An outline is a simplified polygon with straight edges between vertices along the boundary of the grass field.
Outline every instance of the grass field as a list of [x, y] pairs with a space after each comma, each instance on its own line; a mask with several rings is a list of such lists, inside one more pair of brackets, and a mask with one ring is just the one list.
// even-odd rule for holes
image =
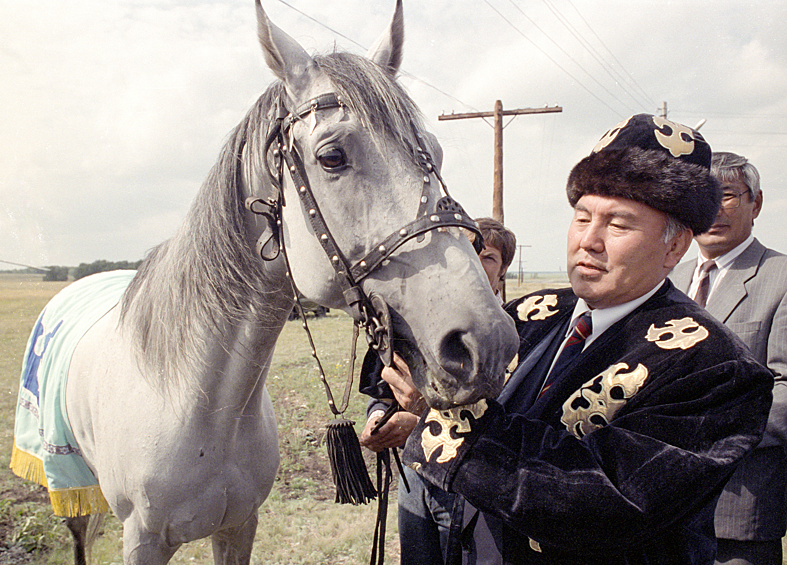
[[[323, 439], [325, 425], [331, 417], [305, 335], [299, 322], [288, 322], [279, 339], [267, 382], [278, 419], [282, 462], [272, 493], [261, 509], [252, 563], [281, 564], [368, 564], [375, 520], [376, 503], [360, 507], [335, 504], [333, 487]], [[8, 469], [12, 441], [14, 416], [22, 358], [30, 330], [44, 305], [65, 283], [44, 283], [34, 276], [0, 275], [0, 475], [0, 564], [59, 564], [72, 562], [70, 537], [61, 519], [52, 515], [45, 492], [13, 476]], [[339, 396], [347, 366], [352, 322], [344, 313], [332, 311], [327, 317], [309, 321], [323, 366], [333, 386], [335, 396]], [[110, 516], [94, 549], [94, 564], [121, 564], [121, 526], [115, 518]], [[213, 564], [209, 539], [184, 545], [171, 561], [175, 564]], [[397, 563], [399, 551], [396, 523], [396, 493], [394, 489], [390, 504], [386, 545], [386, 563]], [[564, 279], [533, 277], [520, 287], [508, 282], [508, 300], [536, 288], [565, 285]], [[358, 421], [358, 432], [363, 426], [366, 398], [356, 393], [347, 414]], [[374, 477], [373, 457], [367, 453], [368, 467]]]

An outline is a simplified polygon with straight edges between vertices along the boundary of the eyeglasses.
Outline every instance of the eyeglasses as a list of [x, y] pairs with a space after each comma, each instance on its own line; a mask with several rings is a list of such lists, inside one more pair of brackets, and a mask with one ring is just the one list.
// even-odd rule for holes
[[750, 193], [746, 190], [741, 192], [725, 191], [723, 193], [721, 201], [721, 208], [726, 209], [735, 209], [740, 207], [742, 200], [742, 195]]

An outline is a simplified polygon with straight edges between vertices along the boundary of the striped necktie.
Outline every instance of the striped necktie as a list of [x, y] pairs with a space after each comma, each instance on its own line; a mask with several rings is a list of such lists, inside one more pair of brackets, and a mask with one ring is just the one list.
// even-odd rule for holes
[[716, 262], [712, 260], [708, 260], [701, 265], [699, 278], [699, 282], [694, 299], [698, 304], [704, 308], [706, 305], [710, 287], [709, 272], [717, 268]]
[[554, 381], [563, 371], [582, 351], [585, 345], [585, 340], [592, 334], [592, 323], [591, 312], [588, 311], [581, 315], [570, 335], [557, 357], [552, 369], [549, 374], [539, 395], [539, 398], [548, 390]]

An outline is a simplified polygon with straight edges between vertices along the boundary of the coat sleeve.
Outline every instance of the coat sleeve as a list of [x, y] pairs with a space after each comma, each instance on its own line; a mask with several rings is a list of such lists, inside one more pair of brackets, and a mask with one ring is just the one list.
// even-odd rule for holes
[[403, 459], [430, 481], [445, 489], [459, 493], [480, 510], [501, 518], [507, 526], [541, 543], [568, 550], [585, 549], [598, 552], [642, 543], [661, 531], [685, 520], [713, 501], [743, 455], [760, 441], [771, 400], [772, 376], [758, 364], [747, 360], [730, 361], [644, 387], [608, 424], [580, 438], [540, 420], [506, 412], [492, 400], [472, 410], [430, 411], [410, 436]]

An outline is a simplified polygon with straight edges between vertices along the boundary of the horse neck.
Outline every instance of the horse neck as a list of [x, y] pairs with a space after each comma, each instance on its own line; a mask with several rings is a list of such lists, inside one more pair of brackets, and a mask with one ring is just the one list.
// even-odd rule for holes
[[180, 399], [179, 403], [187, 409], [196, 403], [210, 411], [242, 412], [252, 398], [260, 394], [275, 343], [292, 306], [292, 293], [281, 259], [263, 264], [253, 278], [246, 273], [243, 284], [237, 284], [241, 262], [230, 258], [227, 265], [196, 250], [200, 247], [191, 235], [195, 218], [189, 218], [175, 237], [155, 250], [141, 268], [124, 305], [124, 325], [133, 331], [146, 379], [163, 393]]
[[260, 406], [258, 400], [267, 375], [275, 345], [292, 305], [288, 295], [284, 293], [267, 292], [265, 300], [250, 307], [244, 317], [237, 319], [227, 319], [221, 328], [202, 328], [201, 332], [209, 340], [204, 362], [194, 376], [194, 383], [199, 389], [200, 403], [210, 413], [218, 410], [229, 411], [228, 415], [241, 414]]

